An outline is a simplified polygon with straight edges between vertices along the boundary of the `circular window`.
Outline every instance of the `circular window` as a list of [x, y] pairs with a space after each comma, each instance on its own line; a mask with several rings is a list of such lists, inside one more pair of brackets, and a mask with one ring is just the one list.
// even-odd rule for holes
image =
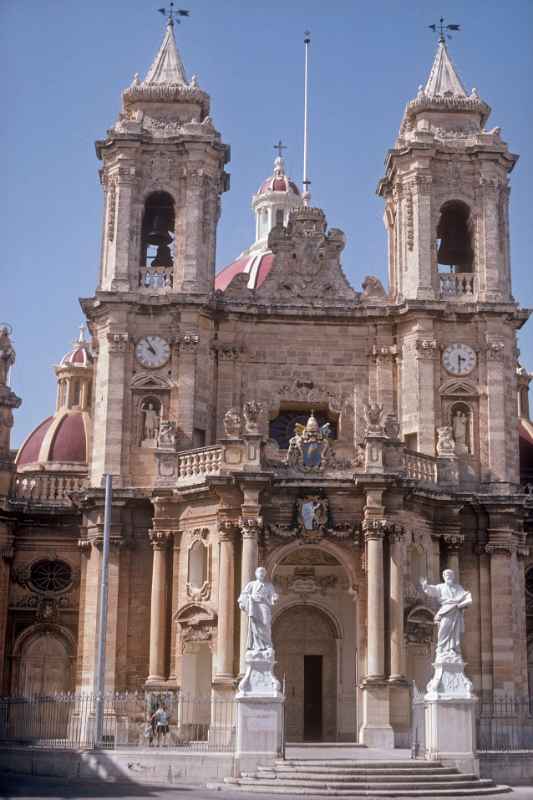
[[72, 580], [72, 571], [70, 566], [65, 562], [58, 560], [42, 560], [33, 564], [31, 568], [30, 581], [37, 590], [43, 592], [57, 592], [65, 590], [70, 584]]

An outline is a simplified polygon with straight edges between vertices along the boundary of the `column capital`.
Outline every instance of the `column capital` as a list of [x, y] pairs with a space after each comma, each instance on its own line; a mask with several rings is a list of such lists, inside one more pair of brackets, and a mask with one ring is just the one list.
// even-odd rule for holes
[[387, 520], [388, 519], [365, 519], [362, 524], [362, 529], [365, 537], [365, 541], [378, 540], [382, 540], [387, 533], [394, 527], [394, 524]]
[[263, 529], [263, 522], [261, 517], [240, 517], [239, 524], [243, 540], [250, 539], [256, 540]]
[[150, 530], [148, 533], [150, 541], [154, 550], [163, 550], [167, 549], [172, 539], [174, 531], [162, 530]]
[[238, 523], [232, 520], [223, 520], [218, 522], [218, 533], [220, 542], [228, 542], [233, 543], [235, 539], [235, 535], [239, 528]]
[[464, 535], [459, 533], [442, 533], [441, 538], [446, 545], [449, 551], [458, 552], [462, 546], [464, 542]]

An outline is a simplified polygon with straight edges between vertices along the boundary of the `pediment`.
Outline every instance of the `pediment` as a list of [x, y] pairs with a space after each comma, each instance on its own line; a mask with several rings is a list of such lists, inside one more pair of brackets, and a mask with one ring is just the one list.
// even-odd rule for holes
[[463, 397], [477, 397], [479, 393], [477, 387], [469, 381], [461, 380], [453, 380], [447, 382], [440, 387], [439, 392], [440, 396]]
[[171, 386], [170, 380], [164, 376], [144, 372], [142, 373], [138, 373], [132, 377], [130, 385], [132, 389], [141, 390], [170, 390]]

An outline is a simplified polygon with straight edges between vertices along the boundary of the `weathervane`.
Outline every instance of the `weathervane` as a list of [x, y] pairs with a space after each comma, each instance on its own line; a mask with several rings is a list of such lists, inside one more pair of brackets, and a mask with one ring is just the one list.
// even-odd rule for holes
[[278, 157], [282, 158], [283, 156], [283, 150], [288, 148], [286, 147], [288, 146], [283, 145], [282, 140], [280, 139], [277, 144], [274, 145], [274, 149], [278, 151]]
[[438, 24], [432, 24], [428, 26], [431, 29], [436, 33], [438, 29], [439, 35], [439, 43], [445, 43], [446, 36], [449, 40], [452, 38], [447, 31], [460, 31], [460, 25], [456, 24], [444, 24], [444, 18], [441, 16]]
[[182, 23], [179, 17], [186, 17], [190, 16], [190, 12], [188, 10], [180, 9], [174, 9], [174, 2], [171, 1], [168, 9], [163, 7], [158, 9], [158, 12], [166, 16], [168, 20], [168, 24], [173, 25], [175, 20], [178, 24]]

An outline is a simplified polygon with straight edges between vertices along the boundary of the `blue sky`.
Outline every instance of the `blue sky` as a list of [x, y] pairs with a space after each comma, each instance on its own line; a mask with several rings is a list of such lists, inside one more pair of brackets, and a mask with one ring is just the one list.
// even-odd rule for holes
[[[492, 0], [358, 3], [339, 0], [271, 0], [267, 3], [202, 0], [180, 0], [192, 14], [177, 30], [177, 40], [188, 74], [197, 73], [202, 87], [211, 94], [213, 121], [231, 147], [231, 191], [224, 196], [218, 239], [217, 267], [225, 266], [251, 242], [254, 228], [249, 198], [272, 169], [274, 142], [284, 139], [288, 172], [301, 180], [303, 30], [311, 30], [310, 164], [313, 204], [324, 208], [330, 225], [345, 230], [348, 242], [343, 258], [344, 269], [356, 289], [366, 273], [386, 277], [386, 249], [382, 202], [375, 194], [387, 149], [393, 146], [405, 104], [427, 78], [437, 43], [428, 26], [442, 15], [463, 27], [448, 46], [466, 88], [474, 86], [494, 110], [487, 126], [502, 126], [504, 140], [521, 156], [512, 176], [511, 221], [514, 295], [523, 306], [533, 306], [531, 197], [532, 173], [531, 49], [533, 5], [529, 0], [512, 0], [505, 4]], [[0, 64], [4, 77], [4, 119], [2, 127], [4, 178], [0, 212], [4, 221], [1, 320], [13, 324], [17, 359], [11, 383], [24, 402], [16, 414], [13, 442], [16, 446], [39, 421], [55, 409], [55, 379], [52, 367], [65, 354], [83, 318], [76, 298], [94, 293], [99, 260], [102, 201], [94, 143], [113, 124], [120, 107], [120, 94], [136, 71], [144, 75], [162, 39], [164, 20], [155, 10], [164, 0], [91, 0], [90, 4], [61, 0], [4, 0], [0, 5]], [[523, 362], [533, 370], [532, 326], [519, 336]]]

